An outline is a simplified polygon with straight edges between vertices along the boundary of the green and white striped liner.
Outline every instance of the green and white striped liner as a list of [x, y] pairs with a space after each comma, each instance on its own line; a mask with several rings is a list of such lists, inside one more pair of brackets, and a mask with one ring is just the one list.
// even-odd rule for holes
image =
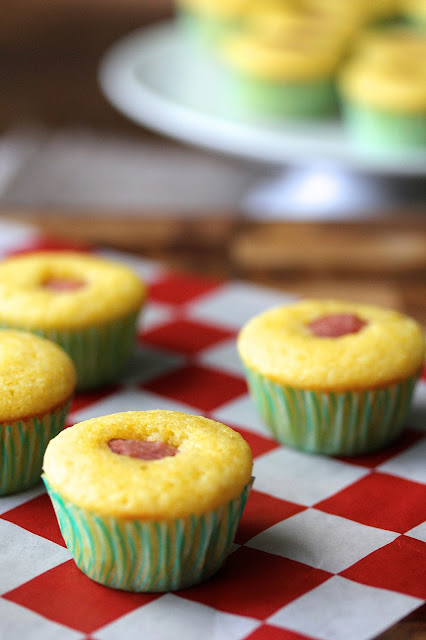
[[223, 70], [223, 83], [226, 88], [227, 106], [236, 115], [252, 114], [272, 116], [278, 118], [307, 119], [326, 118], [337, 114], [337, 93], [333, 81], [327, 78], [316, 81], [307, 81], [303, 83], [275, 82], [252, 77], [245, 73], [234, 70]]
[[93, 580], [111, 588], [140, 592], [161, 592], [178, 590], [199, 583], [214, 574], [224, 563], [230, 552], [237, 528], [251, 488], [252, 482], [247, 485], [239, 496], [214, 511], [179, 519], [162, 521], [126, 520], [97, 514], [77, 506], [57, 493], [42, 476], [53, 504], [65, 542], [80, 570]]
[[0, 496], [18, 492], [30, 488], [38, 482], [41, 476], [43, 459], [46, 448], [50, 440], [56, 436], [63, 428], [70, 404], [69, 402], [64, 406], [58, 408], [55, 412], [33, 418], [0, 424]]
[[343, 113], [348, 132], [356, 146], [367, 151], [379, 153], [386, 153], [393, 150], [399, 153], [404, 151], [413, 152], [426, 151], [426, 114], [422, 113], [416, 114], [400, 114], [353, 104], [344, 104]]
[[62, 347], [71, 358], [76, 366], [77, 376], [77, 389], [82, 390], [91, 388], [116, 381], [119, 377], [128, 359], [135, 341], [138, 313], [133, 313], [123, 318], [101, 326], [75, 330], [59, 330], [11, 326], [5, 323], [1, 324], [0, 328], [13, 329], [20, 329], [50, 340]]
[[191, 46], [195, 46], [196, 50], [210, 49], [218, 45], [222, 39], [232, 31], [239, 22], [236, 20], [222, 20], [186, 9], [179, 7], [176, 14], [178, 27], [184, 38]]
[[399, 383], [380, 389], [357, 391], [331, 392], [311, 391], [279, 385], [254, 371], [246, 369], [248, 383], [258, 411], [276, 440], [282, 443], [308, 452], [335, 455], [359, 455], [376, 450], [396, 439], [402, 430], [419, 374]]

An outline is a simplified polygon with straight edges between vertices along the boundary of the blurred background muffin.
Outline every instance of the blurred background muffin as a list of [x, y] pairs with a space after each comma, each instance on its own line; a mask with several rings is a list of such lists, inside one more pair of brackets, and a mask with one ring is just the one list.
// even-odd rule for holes
[[364, 38], [358, 52], [342, 71], [341, 80], [341, 91], [343, 100], [345, 120], [349, 132], [356, 144], [375, 152], [390, 151], [400, 153], [405, 150], [422, 149], [426, 144], [426, 38], [405, 28], [371, 34]]

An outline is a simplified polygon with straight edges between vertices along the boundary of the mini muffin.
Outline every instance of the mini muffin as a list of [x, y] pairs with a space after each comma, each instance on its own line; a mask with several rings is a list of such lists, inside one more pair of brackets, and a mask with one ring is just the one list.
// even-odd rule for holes
[[364, 40], [359, 54], [352, 59], [343, 70], [340, 79], [340, 91], [342, 96], [344, 119], [351, 137], [357, 146], [370, 152], [382, 153], [426, 150], [426, 38], [419, 34], [402, 29], [375, 35]]
[[340, 59], [340, 51], [341, 39], [323, 31], [310, 22], [301, 21], [296, 28], [283, 23], [282, 28], [266, 28], [266, 21], [259, 21], [257, 29], [248, 28], [225, 40], [219, 54], [223, 70], [223, 85], [226, 89], [226, 100], [229, 111], [238, 116], [250, 116], [255, 115], [301, 119], [327, 117], [335, 113], [337, 107], [333, 76]]
[[249, 446], [239, 434], [228, 427], [208, 419], [177, 412], [159, 410], [143, 412], [126, 412], [88, 420], [66, 430], [50, 443], [44, 458], [44, 480], [53, 503], [64, 539], [79, 568], [93, 580], [110, 587], [131, 591], [158, 592], [180, 589], [204, 580], [216, 572], [226, 560], [251, 486], [252, 457]]
[[128, 358], [134, 342], [137, 318], [145, 297], [145, 288], [138, 276], [124, 266], [92, 255], [73, 252], [42, 252], [23, 255], [11, 258], [0, 264], [0, 326], [27, 330], [52, 340], [60, 345], [72, 357], [77, 369], [78, 389], [85, 389], [116, 381]]
[[272, 309], [254, 318], [241, 330], [238, 340], [239, 353], [245, 366], [249, 385], [258, 411], [276, 439], [283, 443], [309, 452], [336, 455], [358, 455], [378, 449], [396, 439], [402, 430], [417, 379], [424, 359], [425, 347], [422, 328], [412, 319], [397, 312], [372, 306], [335, 301], [306, 300], [289, 306]]
[[40, 480], [44, 452], [49, 441], [62, 430], [74, 390], [76, 379], [75, 368], [71, 360], [61, 348], [51, 342], [28, 333], [1, 329], [0, 334], [0, 496], [17, 492], [31, 487]]

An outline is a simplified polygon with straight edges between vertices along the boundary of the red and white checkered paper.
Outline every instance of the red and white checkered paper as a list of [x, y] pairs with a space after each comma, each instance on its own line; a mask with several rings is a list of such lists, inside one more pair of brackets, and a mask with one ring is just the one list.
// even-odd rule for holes
[[[313, 456], [283, 447], [272, 440], [258, 418], [249, 397], [235, 346], [236, 332], [249, 317], [273, 305], [291, 300], [285, 295], [243, 283], [218, 281], [171, 273], [152, 263], [114, 252], [100, 252], [130, 264], [150, 285], [149, 303], [141, 321], [138, 347], [122, 381], [116, 387], [77, 396], [71, 409], [69, 425], [99, 415], [128, 410], [173, 409], [204, 415], [234, 427], [247, 439], [253, 451], [255, 482], [236, 537], [235, 547], [225, 567], [206, 583], [171, 594], [135, 594], [109, 589], [94, 583], [78, 570], [64, 544], [49, 500], [42, 485], [21, 494], [0, 499], [0, 638], [39, 640], [142, 640], [294, 640], [311, 639], [362, 640], [372, 638], [425, 603], [426, 482], [426, 378], [417, 389], [413, 411], [403, 436], [395, 445], [377, 454], [353, 459]], [[0, 257], [21, 250], [63, 248], [55, 243], [46, 243], [33, 231], [0, 224]]]

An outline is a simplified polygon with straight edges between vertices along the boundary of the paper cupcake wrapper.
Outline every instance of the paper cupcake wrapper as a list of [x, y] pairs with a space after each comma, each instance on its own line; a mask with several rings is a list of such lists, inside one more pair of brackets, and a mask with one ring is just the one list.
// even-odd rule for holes
[[116, 381], [122, 372], [134, 344], [137, 324], [138, 313], [132, 313], [124, 318], [108, 324], [77, 330], [60, 330], [36, 328], [14, 327], [2, 323], [1, 328], [12, 328], [25, 330], [50, 340], [62, 347], [71, 358], [76, 366], [77, 376], [77, 390], [83, 390], [99, 386]]
[[276, 440], [282, 443], [308, 452], [332, 455], [359, 455], [379, 449], [397, 438], [401, 433], [419, 374], [397, 384], [380, 389], [357, 391], [332, 392], [309, 391], [280, 385], [251, 370], [246, 370], [248, 382], [255, 404], [262, 418]]
[[231, 20], [227, 21], [197, 13], [179, 6], [177, 9], [177, 21], [179, 29], [185, 38], [186, 42], [200, 50], [212, 49], [219, 44], [222, 39], [234, 31], [238, 25], [238, 20]]
[[41, 476], [43, 457], [49, 441], [57, 435], [64, 427], [65, 419], [69, 409], [70, 402], [53, 412], [33, 418], [0, 424], [0, 496], [18, 492], [30, 488], [38, 482]]
[[359, 105], [346, 104], [343, 108], [344, 119], [349, 133], [355, 145], [370, 151], [379, 153], [393, 150], [397, 152], [426, 149], [426, 114], [401, 114], [383, 111], [376, 109], [363, 107]]
[[228, 106], [233, 111], [247, 112], [255, 114], [297, 119], [330, 117], [337, 112], [337, 97], [334, 84], [328, 79], [313, 82], [297, 83], [273, 82], [253, 77], [233, 71], [224, 71], [224, 83], [226, 91]]
[[247, 485], [239, 496], [216, 510], [186, 518], [163, 521], [127, 520], [97, 514], [77, 506], [64, 498], [51, 487], [45, 476], [42, 476], [53, 504], [62, 534], [67, 546], [80, 570], [93, 580], [111, 588], [140, 592], [165, 592], [184, 588], [203, 581], [218, 571], [229, 555], [234, 537], [253, 482]]

